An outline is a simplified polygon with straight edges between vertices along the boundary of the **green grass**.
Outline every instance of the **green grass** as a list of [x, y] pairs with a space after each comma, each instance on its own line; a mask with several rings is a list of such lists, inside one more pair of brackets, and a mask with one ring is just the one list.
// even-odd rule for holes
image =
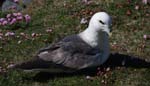
[[[18, 28], [15, 30], [7, 29], [0, 27], [1, 32], [5, 33], [8, 30], [15, 32], [16, 36], [14, 37], [5, 38], [5, 40], [0, 40], [0, 66], [5, 67], [11, 62], [15, 62], [27, 60], [31, 58], [35, 53], [40, 48], [50, 44], [54, 41], [62, 38], [67, 35], [78, 33], [82, 31], [86, 28], [87, 24], [81, 26], [80, 22], [81, 18], [90, 18], [93, 13], [100, 11], [106, 11], [112, 16], [113, 20], [113, 34], [110, 38], [111, 51], [127, 55], [136, 56], [141, 59], [145, 59], [150, 62], [150, 45], [149, 47], [150, 40], [144, 40], [143, 37], [144, 34], [150, 34], [150, 30], [149, 26], [150, 22], [150, 5], [143, 5], [140, 0], [134, 0], [129, 4], [124, 0], [113, 1], [108, 1], [96, 0], [92, 3], [88, 5], [83, 4], [80, 0], [38, 0], [40, 1], [33, 0], [33, 2], [27, 9], [23, 10], [23, 13], [28, 13], [31, 15], [32, 19], [31, 23], [25, 28]], [[106, 85], [102, 81], [104, 80], [107, 85], [118, 86], [150, 86], [150, 68], [126, 68], [122, 67], [118, 70], [117, 67], [109, 72], [100, 76], [92, 76], [93, 80], [85, 80], [86, 75], [75, 75], [67, 77], [56, 77], [45, 82], [38, 82], [30, 79], [38, 73], [25, 73], [21, 71], [9, 71], [5, 74], [1, 73], [0, 76], [0, 86], [97, 86]], [[18, 37], [21, 31], [29, 35], [29, 39], [25, 39], [22, 37]], [[31, 36], [32, 33], [39, 33], [43, 35], [33, 38]], [[49, 28], [53, 29], [53, 33], [47, 33], [45, 30]], [[136, 4], [140, 6], [139, 10], [135, 10], [135, 6]], [[127, 10], [131, 10], [131, 14], [127, 15]], [[3, 13], [0, 13], [0, 17], [4, 15]], [[21, 44], [18, 44], [18, 41], [21, 41]]]

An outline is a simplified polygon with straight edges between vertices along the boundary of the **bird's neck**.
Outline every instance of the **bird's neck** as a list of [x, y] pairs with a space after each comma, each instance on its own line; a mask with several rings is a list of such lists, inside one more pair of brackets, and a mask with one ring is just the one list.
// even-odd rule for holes
[[[103, 37], [101, 36], [103, 36], [102, 32], [93, 31], [95, 30], [92, 28], [87, 28], [87, 29], [79, 34], [79, 35], [81, 38], [83, 40], [88, 44], [93, 47], [98, 47], [96, 46], [100, 47], [101, 46], [101, 42], [99, 41], [101, 41]], [[100, 36], [100, 34], [101, 34], [101, 35]]]
[[95, 48], [99, 48], [102, 53], [101, 55], [103, 55], [99, 58], [101, 58], [100, 61], [100, 63], [103, 63], [107, 60], [110, 53], [109, 39], [107, 33], [105, 32], [101, 32], [103, 31], [98, 32], [91, 30], [94, 28], [89, 29], [88, 27], [87, 29], [79, 34], [79, 35], [83, 41], [84, 41], [92, 47]]

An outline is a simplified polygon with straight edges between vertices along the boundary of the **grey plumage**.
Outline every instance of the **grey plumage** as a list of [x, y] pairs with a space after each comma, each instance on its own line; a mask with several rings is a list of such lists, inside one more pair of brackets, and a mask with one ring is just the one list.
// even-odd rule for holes
[[9, 68], [16, 68], [26, 70], [36, 70], [43, 71], [45, 70], [51, 72], [70, 72], [86, 68], [98, 66], [104, 63], [108, 58], [110, 53], [109, 42], [109, 34], [110, 30], [109, 26], [111, 25], [111, 18], [107, 13], [103, 12], [99, 12], [95, 14], [94, 14], [89, 23], [89, 25], [87, 29], [82, 32], [78, 34], [65, 37], [65, 38], [58, 42], [53, 43], [49, 46], [40, 50], [39, 51], [33, 59], [25, 62], [9, 66]]
[[49, 47], [44, 48], [38, 51], [37, 56], [35, 56], [32, 60], [25, 62], [14, 65], [14, 68], [24, 69], [24, 70], [41, 69], [51, 69], [51, 71], [53, 71], [52, 69], [54, 69], [58, 71], [57, 69], [62, 69], [67, 71], [71, 71], [82, 69], [88, 67], [90, 66], [88, 65], [95, 64], [92, 62], [96, 62], [97, 59], [95, 58], [98, 54], [99, 55], [100, 50], [97, 47], [93, 48], [86, 43], [77, 35], [73, 35], [71, 36], [65, 37], [64, 39], [56, 43], [52, 43]]

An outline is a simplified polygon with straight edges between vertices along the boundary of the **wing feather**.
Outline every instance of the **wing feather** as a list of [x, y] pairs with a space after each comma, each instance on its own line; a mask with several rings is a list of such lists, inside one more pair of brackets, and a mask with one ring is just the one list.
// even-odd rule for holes
[[40, 50], [39, 51], [35, 57], [31, 60], [20, 63], [14, 65], [9, 67], [10, 68], [17, 68], [27, 70], [44, 69], [44, 70], [47, 69], [51, 71], [61, 72], [63, 71], [68, 72], [85, 68], [93, 66], [96, 66], [101, 63], [99, 63], [101, 59], [99, 58], [101, 55], [100, 50], [97, 48], [93, 48], [84, 42], [81, 38], [76, 35], [72, 35], [72, 36], [67, 37], [60, 41], [61, 42], [54, 43], [47, 47]]
[[79, 69], [87, 67], [94, 64], [94, 61], [96, 64], [97, 56], [98, 55], [100, 55], [100, 50], [97, 48], [93, 48], [80, 39], [78, 36], [71, 36], [73, 37], [66, 38], [61, 41], [57, 43], [53, 44], [52, 45], [51, 47], [47, 48], [38, 54], [39, 58], [44, 60], [47, 61], [51, 61], [57, 64], [60, 64], [66, 67], [77, 69]]

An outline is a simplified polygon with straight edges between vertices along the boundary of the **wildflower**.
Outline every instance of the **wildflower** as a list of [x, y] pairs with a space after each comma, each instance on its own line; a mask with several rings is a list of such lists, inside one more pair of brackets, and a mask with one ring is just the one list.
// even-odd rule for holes
[[147, 37], [147, 35], [144, 35], [143, 38], [146, 39]]
[[82, 18], [80, 22], [80, 24], [86, 24], [88, 21], [84, 18]]
[[5, 36], [14, 36], [16, 34], [13, 32], [9, 32], [5, 33]]
[[146, 41], [146, 39], [150, 39], [150, 35], [143, 35], [143, 37]]
[[7, 18], [7, 20], [9, 23], [12, 19], [11, 18]]
[[6, 18], [0, 18], [0, 22], [3, 22], [5, 19]]
[[15, 18], [18, 14], [17, 13], [13, 13], [13, 15]]
[[2, 36], [0, 36], [0, 39], [2, 39]]
[[27, 13], [24, 17], [25, 17], [26, 23], [30, 22], [31, 18]]
[[135, 10], [139, 10], [139, 5], [136, 5], [135, 8]]
[[23, 17], [21, 16], [17, 16], [16, 20], [17, 19], [19, 21], [23, 20]]
[[142, 3], [147, 4], [147, 0], [142, 0]]
[[11, 14], [7, 14], [6, 18], [10, 18], [11, 16]]
[[18, 3], [20, 1], [18, 0], [13, 0], [13, 2]]
[[8, 21], [4, 20], [2, 23], [2, 25], [7, 25], [8, 23]]
[[11, 25], [15, 23], [16, 23], [17, 19], [16, 21], [16, 18], [13, 18], [9, 24]]
[[146, 4], [150, 3], [150, 0], [142, 0], [142, 3]]
[[22, 13], [18, 12], [17, 15], [18, 16], [22, 16]]
[[36, 37], [38, 35], [36, 33], [32, 33], [31, 35], [32, 37]]
[[92, 3], [92, 0], [82, 0], [82, 4], [83, 3], [87, 5], [88, 5]]

